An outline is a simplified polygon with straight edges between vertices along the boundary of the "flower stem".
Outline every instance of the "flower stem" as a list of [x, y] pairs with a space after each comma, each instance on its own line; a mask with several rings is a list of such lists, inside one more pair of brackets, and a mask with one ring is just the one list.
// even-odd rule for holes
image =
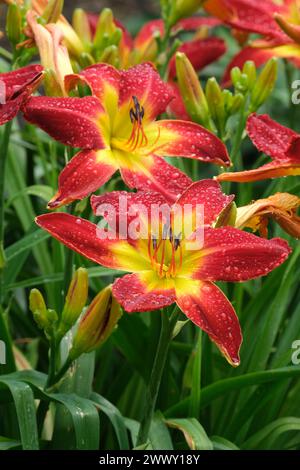
[[0, 167], [0, 306], [3, 302], [3, 270], [5, 265], [4, 242], [4, 197], [5, 177], [5, 173], [8, 154], [8, 150], [10, 137], [12, 126], [12, 121], [10, 121], [4, 126], [4, 131], [1, 142]]
[[162, 318], [162, 324], [159, 341], [149, 383], [147, 388], [144, 415], [141, 423], [137, 440], [137, 446], [147, 442], [150, 428], [156, 404], [161, 381], [164, 368], [166, 361], [169, 348], [172, 338], [172, 334], [178, 318], [179, 311], [177, 305], [169, 318], [163, 311]]
[[242, 170], [243, 165], [241, 160], [240, 157], [240, 149], [243, 137], [243, 134], [245, 129], [248, 116], [248, 114], [242, 106], [239, 122], [236, 131], [231, 152], [231, 159], [236, 171], [238, 171]]
[[53, 334], [51, 338], [50, 345], [50, 350], [49, 365], [48, 380], [47, 378], [46, 388], [48, 388], [50, 383], [52, 383], [55, 376], [56, 368], [56, 353], [57, 347], [56, 338], [54, 334]]
[[[64, 283], [63, 296], [65, 297], [68, 291], [69, 286], [72, 278], [73, 272], [74, 252], [74, 251], [66, 247], [65, 250], [65, 266], [64, 279]], [[73, 203], [70, 207], [69, 214], [73, 214], [75, 209], [76, 203]]]
[[46, 389], [52, 388], [55, 384], [59, 382], [66, 373], [74, 361], [69, 358], [68, 357], [66, 361], [64, 364], [57, 374], [52, 377], [51, 380], [48, 379], [46, 387]]
[[194, 348], [192, 353], [194, 357], [192, 372], [192, 386], [190, 398], [189, 409], [189, 416], [194, 418], [199, 419], [200, 410], [201, 390], [201, 368], [202, 346], [202, 330], [198, 329], [196, 335], [196, 339]]

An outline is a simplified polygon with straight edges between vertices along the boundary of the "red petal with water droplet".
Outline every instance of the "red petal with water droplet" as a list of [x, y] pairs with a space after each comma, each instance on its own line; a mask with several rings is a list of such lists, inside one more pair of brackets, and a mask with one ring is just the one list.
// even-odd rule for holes
[[198, 205], [199, 207], [203, 207], [204, 215], [204, 224], [211, 225], [225, 208], [233, 201], [235, 196], [233, 195], [228, 196], [223, 193], [220, 184], [214, 180], [202, 180], [192, 184], [180, 197], [177, 201], [176, 204], [183, 206], [190, 205], [194, 208]]
[[6, 100], [11, 99], [13, 95], [17, 93], [20, 94], [27, 86], [31, 85], [36, 78], [40, 76], [41, 72], [43, 71], [43, 67], [39, 65], [32, 65], [9, 72], [0, 74], [0, 81], [5, 84], [5, 96]]
[[178, 119], [188, 121], [192, 121], [192, 120], [187, 112], [185, 105], [178, 86], [176, 83], [171, 81], [168, 85], [172, 88], [172, 92], [174, 96], [174, 98], [169, 104], [167, 110], [168, 114], [172, 117], [174, 117]]
[[230, 166], [230, 159], [226, 147], [222, 141], [212, 133], [203, 127], [195, 123], [178, 120], [161, 120], [156, 123], [158, 129], [160, 133], [160, 137], [157, 143], [157, 148], [153, 148], [153, 153], [162, 156], [178, 156], [195, 159], [209, 163], [214, 163], [223, 166]]
[[120, 72], [111, 65], [105, 64], [99, 63], [86, 68], [78, 74], [69, 75], [65, 77], [65, 82], [66, 90], [69, 91], [73, 89], [78, 83], [83, 82], [87, 84], [91, 89], [93, 94], [100, 99], [102, 106], [105, 96], [105, 88], [107, 85], [113, 88], [117, 96], [119, 95], [120, 77]]
[[267, 115], [261, 115], [253, 114], [249, 116], [247, 123], [247, 131], [250, 138], [259, 151], [263, 152], [270, 157], [279, 161], [286, 161], [287, 159], [286, 152], [290, 146], [293, 138], [298, 137], [297, 133], [273, 120]]
[[144, 109], [145, 115], [143, 121], [152, 120], [165, 111], [168, 104], [173, 97], [171, 90], [167, 83], [163, 82], [153, 65], [149, 63], [143, 63], [125, 70], [121, 71], [120, 94], [120, 99], [119, 104], [129, 112], [129, 111], [132, 106], [132, 97], [136, 96]]
[[37, 125], [55, 139], [67, 145], [89, 149], [100, 149], [105, 148], [105, 142], [101, 130], [100, 123], [97, 122], [103, 113], [103, 109], [98, 99], [94, 97], [73, 98], [32, 97], [26, 104], [24, 111], [24, 115], [27, 120], [33, 124]]
[[165, 288], [163, 280], [155, 289], [149, 287], [147, 280], [153, 277], [153, 272], [143, 274], [134, 274], [126, 275], [116, 280], [113, 285], [113, 295], [121, 305], [127, 312], [139, 312], [155, 310], [168, 306], [175, 302], [175, 289]]
[[127, 186], [131, 188], [137, 189], [142, 191], [149, 190], [161, 193], [165, 197], [168, 202], [173, 203], [178, 197], [192, 182], [192, 181], [187, 175], [168, 163], [163, 159], [156, 156], [149, 155], [141, 160], [139, 164], [131, 169], [127, 167], [120, 168], [121, 174]]
[[11, 72], [0, 74], [0, 125], [2, 125], [14, 118], [20, 109], [31, 94], [37, 87], [42, 79], [42, 75], [43, 67], [39, 65], [31, 65]]
[[[220, 38], [210, 37], [211, 38], [199, 39], [183, 43], [178, 49], [178, 51], [185, 53], [195, 69], [199, 71], [208, 65], [220, 58], [226, 51], [226, 46], [224, 41]], [[175, 57], [174, 55], [170, 62], [169, 69], [169, 78], [176, 76], [176, 68]]]
[[51, 213], [42, 215], [36, 218], [36, 222], [40, 227], [48, 232], [55, 238], [71, 249], [94, 262], [113, 269], [119, 269], [125, 271], [141, 271], [149, 269], [151, 265], [149, 260], [144, 259], [139, 251], [132, 246], [125, 240], [119, 240], [115, 233], [109, 232], [102, 228], [84, 219], [76, 217], [66, 213], [61, 213]]
[[177, 291], [177, 303], [180, 308], [190, 320], [200, 328], [206, 332], [215, 343], [231, 365], [238, 366], [240, 362], [239, 352], [242, 341], [242, 335], [238, 319], [230, 302], [219, 288], [210, 282], [198, 282], [192, 283], [188, 289], [188, 282], [186, 285], [188, 292]]
[[118, 168], [114, 162], [113, 158], [109, 158], [107, 151], [83, 150], [75, 155], [61, 172], [59, 178], [59, 188], [57, 193], [49, 203], [47, 208], [56, 209], [75, 200], [80, 200], [86, 197], [90, 194], [98, 189], [109, 180]]
[[286, 10], [285, 6], [276, 5], [272, 0], [266, 0], [263, 2], [259, 2], [256, 0], [209, 0], [205, 2], [204, 8], [211, 14], [218, 17], [231, 26], [237, 29], [269, 36], [282, 36], [283, 34], [273, 17], [274, 12], [285, 12]]
[[291, 251], [287, 242], [280, 238], [276, 238], [269, 240], [258, 237], [257, 236], [231, 227], [216, 228], [218, 229], [207, 228], [204, 232], [204, 243], [198, 263], [192, 274], [193, 278], [197, 279], [213, 281], [225, 281], [234, 282], [250, 280], [267, 274], [283, 263], [287, 258]]

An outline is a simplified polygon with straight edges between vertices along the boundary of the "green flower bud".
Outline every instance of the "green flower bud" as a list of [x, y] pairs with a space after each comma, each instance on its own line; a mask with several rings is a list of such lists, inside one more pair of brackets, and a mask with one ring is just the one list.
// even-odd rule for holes
[[200, 123], [207, 127], [209, 122], [209, 110], [207, 101], [199, 80], [197, 75], [191, 63], [185, 54], [177, 51], [176, 56], [176, 69], [179, 87], [187, 110], [193, 121]]
[[211, 116], [217, 128], [219, 133], [221, 136], [224, 134], [226, 121], [226, 114], [225, 109], [224, 96], [221, 89], [214, 76], [207, 81], [205, 92], [208, 105]]
[[253, 112], [257, 111], [260, 106], [266, 101], [272, 92], [277, 79], [278, 63], [276, 58], [271, 58], [264, 67], [255, 84], [252, 91], [250, 105], [250, 111]]
[[33, 315], [35, 321], [40, 329], [44, 330], [47, 336], [53, 331], [54, 326], [58, 319], [58, 317], [55, 311], [47, 308], [42, 293], [37, 289], [32, 289], [30, 293], [29, 300], [29, 307]]
[[174, 25], [179, 19], [190, 16], [198, 10], [204, 2], [206, 0], [171, 0], [171, 9], [169, 21], [171, 25]]
[[84, 314], [79, 324], [78, 329], [73, 340], [73, 343], [69, 355], [70, 360], [74, 360], [83, 353], [88, 353], [97, 348], [106, 341], [113, 331], [122, 314], [122, 309], [112, 295], [112, 290], [111, 285], [101, 291], [94, 299]]
[[82, 312], [83, 308], [85, 307], [88, 295], [88, 275], [87, 270], [83, 268], [79, 268], [74, 274], [68, 290], [64, 307], [60, 321], [57, 333], [58, 340], [62, 338], [72, 327], [76, 322]]
[[19, 43], [21, 39], [22, 25], [22, 18], [20, 8], [17, 4], [10, 3], [8, 7], [6, 21], [6, 30], [7, 36], [9, 40], [14, 46]]
[[243, 67], [243, 74], [247, 75], [248, 79], [248, 85], [250, 90], [252, 90], [255, 85], [257, 77], [257, 72], [255, 64], [253, 61], [246, 61]]
[[42, 18], [45, 22], [46, 24], [51, 23], [56, 23], [62, 13], [63, 8], [64, 4], [64, 0], [49, 0], [49, 1], [44, 11], [43, 10]]
[[94, 44], [95, 48], [103, 48], [104, 44], [103, 45], [103, 41], [105, 41], [105, 38], [109, 38], [115, 31], [117, 29], [114, 20], [112, 11], [108, 8], [104, 8], [99, 16], [94, 39]]
[[217, 228], [225, 226], [230, 226], [234, 227], [235, 225], [237, 214], [237, 208], [235, 202], [233, 202], [226, 207], [225, 207], [219, 216], [215, 224], [215, 228]]
[[78, 36], [79, 36], [86, 46], [90, 45], [90, 44], [92, 40], [91, 31], [88, 19], [86, 12], [82, 9], [77, 7], [74, 11], [72, 19], [72, 24], [74, 29]]

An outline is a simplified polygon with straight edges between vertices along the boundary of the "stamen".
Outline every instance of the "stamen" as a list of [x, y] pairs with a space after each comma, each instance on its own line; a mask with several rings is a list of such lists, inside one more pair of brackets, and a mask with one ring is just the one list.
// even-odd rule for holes
[[[137, 96], [132, 96], [134, 107], [130, 109], [129, 114], [130, 120], [133, 125], [132, 131], [130, 136], [127, 142], [129, 152], [130, 151], [134, 151], [137, 147], [148, 146], [148, 139], [144, 131], [142, 123], [145, 113], [144, 107], [140, 105]], [[141, 134], [141, 139], [139, 138]]]

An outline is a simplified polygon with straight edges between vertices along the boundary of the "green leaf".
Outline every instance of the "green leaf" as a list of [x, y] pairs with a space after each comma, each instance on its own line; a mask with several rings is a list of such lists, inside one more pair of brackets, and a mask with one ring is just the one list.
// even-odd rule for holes
[[4, 386], [8, 388], [12, 396], [16, 411], [20, 434], [20, 438], [23, 450], [35, 450], [39, 449], [39, 446], [36, 417], [36, 410], [33, 392], [28, 384], [15, 380], [9, 376], [0, 376], [0, 385]]
[[21, 197], [24, 197], [24, 195], [36, 196], [40, 198], [44, 201], [47, 202], [53, 197], [54, 193], [53, 189], [49, 186], [45, 185], [34, 185], [25, 188], [21, 191], [13, 195], [6, 203], [6, 208], [7, 208], [17, 199]]
[[90, 398], [99, 409], [107, 416], [111, 423], [115, 431], [118, 440], [119, 446], [121, 450], [129, 450], [129, 444], [125, 422], [123, 417], [118, 409], [111, 403], [106, 399], [100, 395], [93, 392], [90, 397]]
[[[28, 279], [18, 282], [7, 285], [4, 288], [5, 291], [10, 291], [19, 288], [24, 288], [33, 287], [44, 284], [55, 283], [60, 282], [64, 280], [64, 275], [63, 271], [58, 273], [55, 273], [36, 277]], [[99, 266], [94, 268], [89, 268], [88, 271], [89, 278], [101, 277], [116, 276], [122, 272], [114, 270], [107, 269]]]
[[29, 252], [31, 248], [48, 239], [50, 236], [48, 233], [40, 229], [37, 229], [32, 233], [23, 237], [17, 242], [12, 245], [5, 250], [5, 254], [7, 263], [16, 257], [19, 257], [23, 253], [27, 251]]
[[0, 450], [8, 450], [17, 449], [21, 448], [21, 442], [17, 440], [10, 439], [2, 436], [0, 436]]
[[153, 450], [172, 450], [174, 449], [171, 438], [170, 433], [167, 427], [162, 414], [157, 412], [154, 417], [151, 423], [150, 431], [149, 436], [150, 442]]
[[280, 418], [276, 420], [269, 424], [252, 436], [246, 441], [240, 447], [245, 450], [256, 449], [260, 449], [267, 450], [275, 448], [276, 440], [284, 433], [292, 431], [300, 432], [300, 418], [290, 417], [286, 417], [284, 418]]
[[[97, 410], [93, 403], [89, 400], [74, 394], [67, 394], [59, 393], [57, 394], [47, 394], [47, 396], [52, 401], [62, 404], [71, 415], [76, 441], [76, 450], [98, 450], [99, 448], [100, 422]], [[63, 448], [63, 443], [61, 443]]]
[[194, 417], [189, 419], [167, 419], [165, 422], [169, 427], [177, 429], [183, 433], [186, 441], [188, 445], [191, 450], [212, 450], [213, 448], [212, 443], [208, 437], [204, 429], [199, 422]]
[[213, 445], [213, 450], [239, 450], [239, 449], [235, 444], [228, 440], [222, 437], [218, 436], [213, 436], [210, 438]]

